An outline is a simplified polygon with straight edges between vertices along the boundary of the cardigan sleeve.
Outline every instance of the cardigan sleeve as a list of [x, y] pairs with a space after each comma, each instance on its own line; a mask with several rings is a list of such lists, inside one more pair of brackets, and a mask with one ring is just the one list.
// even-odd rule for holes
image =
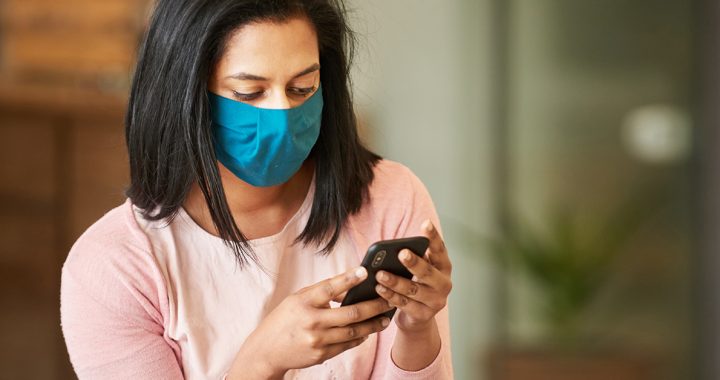
[[[384, 208], [395, 214], [383, 219], [396, 221], [384, 227], [386, 236], [397, 238], [421, 235], [421, 224], [429, 218], [442, 234], [437, 214], [431, 198], [427, 190], [420, 180], [408, 169], [400, 164], [388, 163], [388, 168], [380, 171], [386, 177], [393, 177], [395, 181], [386, 181], [379, 177], [376, 190], [386, 194], [395, 192], [396, 197], [390, 197], [384, 198], [388, 204]], [[435, 360], [427, 367], [418, 371], [405, 371], [398, 367], [391, 359], [391, 352], [398, 326], [393, 321], [387, 329], [378, 335], [378, 347], [371, 379], [395, 380], [410, 379], [418, 380], [422, 379], [433, 380], [453, 379], [453, 371], [451, 357], [448, 307], [447, 306], [435, 316], [441, 339], [441, 348]]]
[[61, 292], [61, 319], [62, 329], [72, 365], [79, 379], [183, 379], [179, 347], [164, 334], [162, 309], [167, 307], [167, 298], [161, 275], [149, 252], [149, 243], [134, 229], [137, 225], [132, 217], [132, 206], [128, 202], [107, 214], [86, 231], [72, 248], [62, 269]]

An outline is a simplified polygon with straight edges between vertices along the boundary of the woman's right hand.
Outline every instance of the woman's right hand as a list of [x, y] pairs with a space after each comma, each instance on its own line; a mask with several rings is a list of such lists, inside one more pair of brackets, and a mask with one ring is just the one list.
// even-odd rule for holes
[[238, 353], [227, 376], [227, 379], [273, 378], [282, 378], [287, 370], [308, 367], [320, 363], [364, 342], [370, 334], [383, 330], [390, 322], [388, 318], [378, 315], [392, 309], [388, 302], [381, 298], [336, 308], [330, 308], [329, 301], [340, 301], [348, 289], [363, 281], [367, 276], [366, 268], [360, 267], [302, 289], [284, 299], [260, 324], [248, 337]]

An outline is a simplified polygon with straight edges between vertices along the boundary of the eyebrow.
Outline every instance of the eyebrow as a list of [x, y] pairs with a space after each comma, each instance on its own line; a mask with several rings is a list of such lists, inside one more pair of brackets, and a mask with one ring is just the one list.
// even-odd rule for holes
[[[229, 78], [240, 80], [268, 81], [268, 79], [264, 77], [256, 75], [243, 72], [240, 72], [226, 77]], [[316, 63], [298, 73], [291, 78], [294, 79], [308, 74], [316, 71], [320, 69], [320, 65]]]

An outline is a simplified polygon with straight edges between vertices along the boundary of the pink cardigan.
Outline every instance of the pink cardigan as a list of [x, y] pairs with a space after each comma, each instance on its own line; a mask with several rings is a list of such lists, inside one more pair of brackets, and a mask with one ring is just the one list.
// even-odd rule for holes
[[[384, 159], [376, 167], [369, 200], [359, 213], [350, 218], [342, 234], [341, 244], [331, 254], [332, 260], [322, 260], [302, 246], [294, 251], [286, 243], [294, 238], [307, 221], [314, 185], [300, 210], [278, 235], [253, 241], [256, 252], [267, 257], [285, 255], [269, 264], [280, 276], [271, 280], [263, 277], [263, 287], [242, 294], [241, 308], [233, 311], [229, 306], [227, 295], [245, 291], [250, 272], [218, 273], [233, 266], [234, 259], [220, 239], [212, 236], [193, 223], [183, 210], [173, 221], [149, 222], [142, 219], [130, 201], [110, 211], [86, 231], [74, 245], [62, 269], [61, 318], [63, 332], [73, 366], [80, 379], [149, 379], [222, 378], [244, 338], [273, 306], [271, 299], [284, 295], [358, 264], [368, 246], [374, 241], [420, 234], [420, 223], [429, 218], [439, 227], [437, 216], [428, 192], [418, 178], [404, 166]], [[432, 364], [417, 372], [404, 371], [393, 364], [390, 353], [397, 327], [394, 322], [384, 331], [374, 335], [362, 345], [320, 365], [288, 373], [285, 378], [452, 379], [448, 318], [447, 307], [436, 317], [442, 339], [442, 349]], [[311, 261], [287, 265], [288, 257]], [[206, 317], [190, 318], [199, 308]], [[188, 246], [202, 247], [202, 254]], [[232, 287], [233, 293], [226, 293], [225, 287]], [[183, 285], [198, 279], [194, 286]], [[201, 343], [209, 337], [211, 345]]]

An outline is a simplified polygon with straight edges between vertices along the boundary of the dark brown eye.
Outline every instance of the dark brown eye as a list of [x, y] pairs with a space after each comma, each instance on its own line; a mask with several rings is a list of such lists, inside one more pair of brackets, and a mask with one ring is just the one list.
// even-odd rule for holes
[[256, 99], [263, 93], [261, 92], [257, 92], [248, 94], [240, 93], [236, 91], [233, 91], [233, 95], [239, 100], [244, 101], [251, 101]]
[[312, 86], [314, 87], [304, 88], [291, 87], [289, 90], [292, 94], [300, 96], [306, 96], [312, 93], [316, 90], [316, 87]]

